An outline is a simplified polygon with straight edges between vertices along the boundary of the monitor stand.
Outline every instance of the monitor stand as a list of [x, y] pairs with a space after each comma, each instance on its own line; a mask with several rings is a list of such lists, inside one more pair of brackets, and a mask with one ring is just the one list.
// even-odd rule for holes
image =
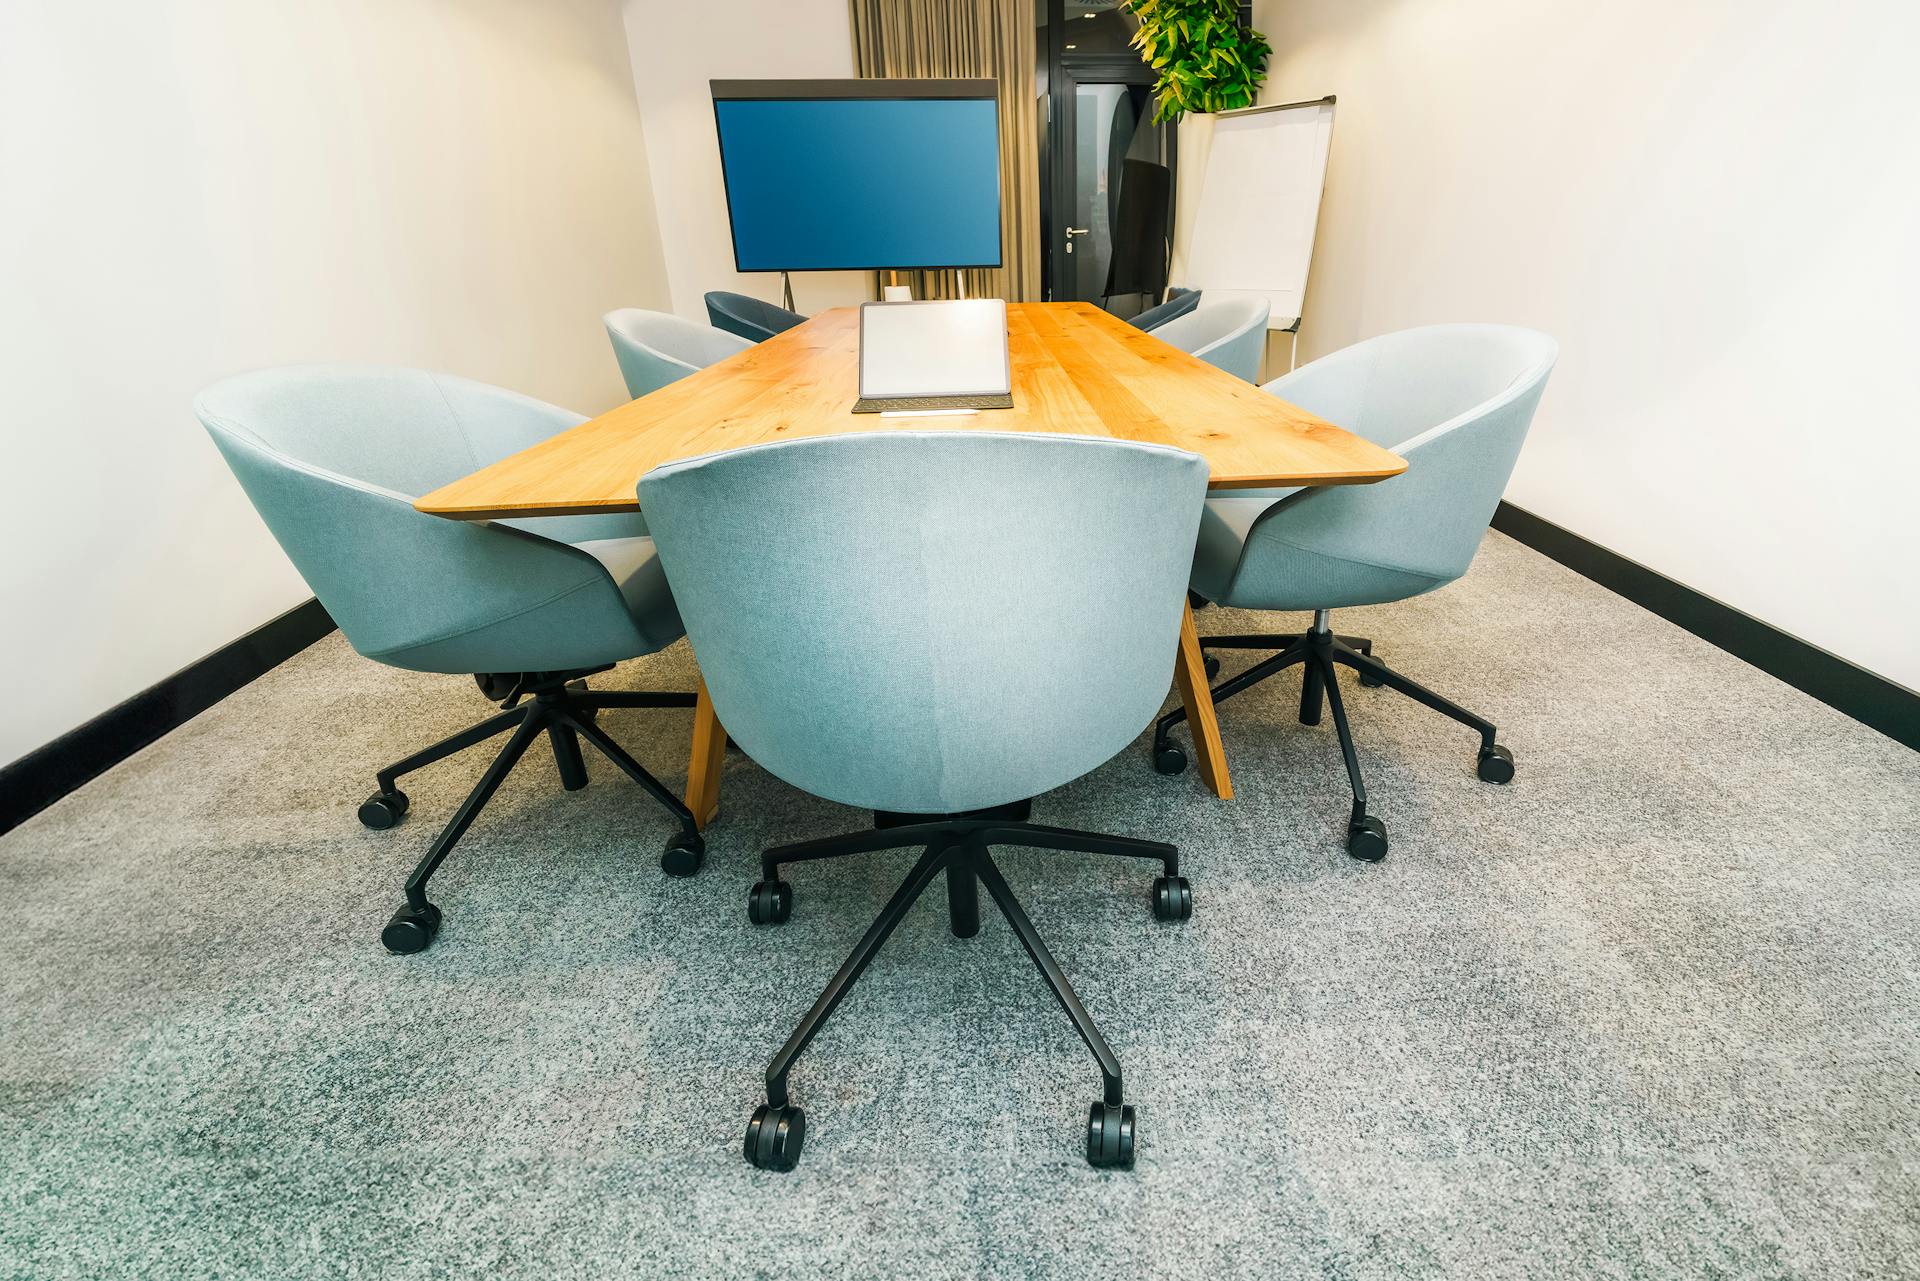
[[[893, 302], [913, 301], [913, 297], [910, 286], [897, 284], [898, 272], [888, 270], [887, 274], [889, 282], [881, 287], [882, 301]], [[954, 297], [964, 301], [967, 297], [964, 273], [962, 269], [953, 269], [955, 288]], [[788, 304], [791, 311], [791, 299]]]

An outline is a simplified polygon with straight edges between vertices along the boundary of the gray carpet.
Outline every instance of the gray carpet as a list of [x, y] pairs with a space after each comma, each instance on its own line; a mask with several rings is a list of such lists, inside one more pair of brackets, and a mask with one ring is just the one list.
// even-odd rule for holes
[[[392, 958], [376, 942], [406, 869], [482, 767], [473, 756], [414, 776], [407, 824], [376, 834], [354, 822], [374, 768], [485, 713], [471, 682], [388, 671], [329, 638], [0, 841], [0, 1276], [11, 1278], [568, 1277], [1879, 1277], [1920, 1276], [1920, 757], [1496, 535], [1466, 580], [1432, 597], [1339, 616], [1400, 668], [1495, 718], [1520, 767], [1506, 789], [1474, 780], [1472, 735], [1386, 691], [1346, 687], [1393, 855], [1367, 867], [1342, 853], [1345, 786], [1330, 731], [1296, 724], [1297, 676], [1282, 677], [1228, 705], [1222, 719], [1240, 796], [1228, 804], [1150, 770], [1145, 744], [1036, 804], [1037, 820], [1180, 841], [1197, 902], [1184, 927], [1150, 919], [1147, 869], [1090, 857], [1008, 852], [1000, 862], [1121, 1055], [1141, 1120], [1140, 1162], [1130, 1174], [1089, 1170], [1078, 1147], [1098, 1074], [1000, 919], [964, 944], [946, 934], [940, 895], [923, 903], [794, 1075], [813, 1126], [799, 1171], [753, 1172], [738, 1151], [765, 1061], [896, 884], [907, 854], [797, 868], [795, 920], [754, 930], [743, 907], [760, 846], [858, 827], [865, 816], [798, 794], [732, 754], [706, 871], [687, 882], [658, 873], [664, 817], [600, 761], [586, 792], [563, 794], [549, 756], [516, 774], [435, 883], [448, 922], [431, 952]], [[683, 781], [687, 715], [624, 711], [604, 722], [672, 787]], [[681, 648], [599, 679], [610, 687], [687, 687]], [[1260, 630], [1267, 621], [1209, 610], [1202, 631]]]

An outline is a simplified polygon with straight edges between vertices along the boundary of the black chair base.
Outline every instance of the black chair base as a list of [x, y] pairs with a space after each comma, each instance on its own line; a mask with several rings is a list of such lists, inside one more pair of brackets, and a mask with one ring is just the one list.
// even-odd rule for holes
[[[1505, 784], [1515, 775], [1512, 752], [1497, 742], [1495, 725], [1394, 671], [1372, 654], [1372, 643], [1364, 638], [1334, 635], [1327, 625], [1326, 610], [1316, 614], [1314, 629], [1303, 634], [1222, 636], [1201, 638], [1201, 649], [1248, 649], [1277, 651], [1210, 690], [1215, 706], [1295, 664], [1304, 668], [1299, 721], [1308, 726], [1320, 724], [1323, 705], [1331, 711], [1353, 796], [1346, 847], [1353, 858], [1372, 863], [1385, 859], [1389, 846], [1386, 824], [1368, 812], [1367, 795], [1337, 679], [1338, 666], [1354, 669], [1362, 686], [1391, 688], [1476, 731], [1482, 737], [1476, 768], [1480, 780]], [[1169, 737], [1171, 729], [1186, 719], [1185, 707], [1177, 707], [1156, 723], [1152, 749], [1155, 768], [1163, 774], [1178, 774], [1186, 768], [1187, 756]], [[1205, 664], [1209, 678], [1218, 673], [1218, 661], [1210, 654]]]
[[397, 786], [401, 776], [461, 752], [510, 729], [514, 732], [405, 883], [405, 900], [381, 932], [382, 943], [394, 954], [419, 953], [432, 944], [442, 921], [440, 909], [426, 898], [426, 887], [431, 877], [532, 743], [544, 733], [549, 739], [565, 790], [584, 788], [589, 781], [579, 739], [586, 739], [680, 821], [680, 830], [668, 840], [661, 862], [667, 874], [686, 876], [699, 871], [705, 847], [691, 811], [597, 726], [597, 712], [609, 708], [691, 708], [696, 702], [692, 693], [598, 692], [589, 690], [583, 678], [607, 667], [565, 672], [484, 674], [475, 678], [483, 692], [504, 704], [502, 712], [385, 768], [377, 774], [378, 790], [359, 807], [360, 822], [372, 829], [393, 828], [409, 811], [409, 798]]
[[971, 938], [980, 930], [979, 887], [983, 884], [1099, 1064], [1104, 1091], [1089, 1113], [1086, 1158], [1097, 1167], [1129, 1167], [1134, 1161], [1136, 1122], [1133, 1108], [1124, 1102], [1120, 1064], [996, 866], [989, 847], [1003, 845], [1153, 859], [1163, 864], [1150, 896], [1156, 918], [1184, 921], [1192, 910], [1191, 888], [1178, 871], [1178, 850], [1172, 845], [1042, 826], [1024, 822], [1024, 806], [1006, 810], [901, 822], [903, 816], [882, 814], [874, 831], [776, 847], [763, 854], [762, 877], [749, 894], [749, 917], [758, 925], [788, 920], [793, 904], [792, 888], [779, 874], [787, 864], [921, 845], [922, 856], [766, 1070], [767, 1102], [754, 1112], [745, 1134], [744, 1155], [749, 1163], [763, 1169], [790, 1171], [798, 1160], [807, 1130], [805, 1112], [789, 1098], [788, 1079], [792, 1066], [915, 903], [938, 877], [944, 876], [951, 933], [957, 938]]

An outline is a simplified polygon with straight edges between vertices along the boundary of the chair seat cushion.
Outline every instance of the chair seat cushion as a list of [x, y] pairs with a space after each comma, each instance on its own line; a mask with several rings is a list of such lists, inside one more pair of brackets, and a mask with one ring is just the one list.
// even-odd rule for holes
[[1300, 491], [1297, 487], [1234, 491], [1209, 497], [1205, 504], [1199, 531], [1191, 580], [1192, 589], [1212, 601], [1219, 601], [1225, 596], [1254, 525], [1262, 514], [1275, 504]]
[[684, 628], [652, 537], [626, 537], [578, 542], [572, 545], [596, 559], [606, 570], [620, 591], [639, 631], [655, 649], [664, 648], [684, 634]]
[[1346, 607], [1402, 600], [1440, 587], [1450, 580], [1320, 553], [1285, 541], [1286, 523], [1277, 519], [1261, 529], [1260, 518], [1276, 504], [1301, 491], [1297, 489], [1248, 490], [1206, 501], [1190, 583], [1193, 590], [1218, 604], [1236, 608], [1291, 611]]

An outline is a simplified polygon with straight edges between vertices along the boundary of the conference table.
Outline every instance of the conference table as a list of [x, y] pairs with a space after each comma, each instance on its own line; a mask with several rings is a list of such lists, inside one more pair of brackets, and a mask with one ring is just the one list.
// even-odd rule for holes
[[[636, 482], [653, 468], [676, 460], [774, 441], [874, 430], [956, 430], [1027, 431], [1102, 437], [1172, 446], [1201, 455], [1209, 466], [1210, 491], [1373, 483], [1405, 471], [1404, 459], [1146, 334], [1087, 302], [1009, 304], [1008, 319], [1013, 408], [960, 416], [899, 417], [852, 413], [858, 382], [858, 310], [850, 307], [828, 310], [781, 334], [434, 491], [415, 502], [417, 511], [454, 519], [481, 520], [639, 511]], [[1200, 778], [1219, 798], [1232, 797], [1231, 782], [1190, 604], [1183, 613], [1173, 674], [1190, 723]], [[725, 736], [702, 680], [698, 688], [685, 800], [703, 828], [717, 812]]]

